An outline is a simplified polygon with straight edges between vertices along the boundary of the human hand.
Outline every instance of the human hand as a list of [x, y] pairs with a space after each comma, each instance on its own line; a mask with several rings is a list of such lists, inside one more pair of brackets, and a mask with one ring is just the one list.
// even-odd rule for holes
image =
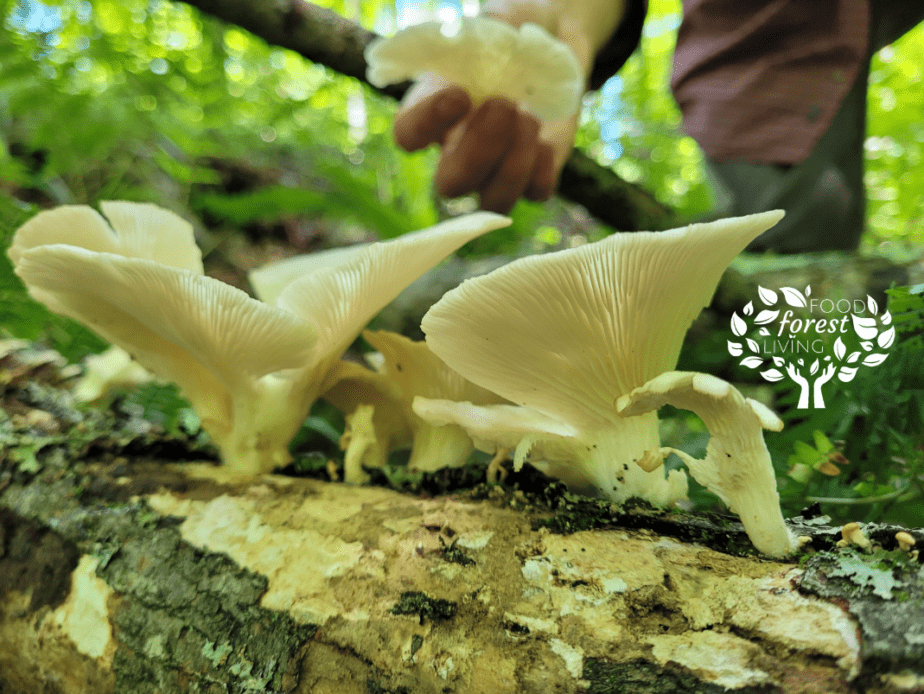
[[438, 193], [447, 197], [455, 197], [471, 193], [479, 194], [481, 209], [506, 214], [521, 196], [534, 201], [546, 200], [554, 192], [560, 171], [573, 143], [573, 129], [559, 147], [545, 138], [539, 120], [505, 98], [491, 98], [475, 108], [465, 90], [455, 85], [440, 85], [434, 80], [410, 95], [395, 118], [394, 134], [397, 144], [407, 151], [415, 151], [435, 143], [443, 149], [433, 182]]
[[[394, 134], [397, 145], [408, 151], [415, 151], [436, 143], [443, 149], [433, 183], [438, 193], [450, 197], [477, 192], [482, 209], [506, 214], [520, 197], [536, 201], [545, 200], [553, 194], [563, 167], [573, 148], [579, 115], [542, 122], [507, 99], [495, 97], [475, 106], [462, 88], [432, 74], [426, 74], [419, 79], [406, 97], [395, 119]], [[625, 11], [625, 2], [609, 0], [484, 0], [481, 9], [483, 14], [519, 27], [527, 22], [540, 26], [572, 50], [585, 77], [590, 75], [596, 55], [620, 24]]]

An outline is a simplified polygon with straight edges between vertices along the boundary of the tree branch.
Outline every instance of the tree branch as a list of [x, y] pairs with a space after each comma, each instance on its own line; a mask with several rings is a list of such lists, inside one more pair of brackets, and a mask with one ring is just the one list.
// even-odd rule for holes
[[[364, 49], [377, 35], [331, 11], [300, 0], [184, 0], [190, 5], [221, 20], [241, 27], [271, 44], [296, 51], [309, 60], [366, 83]], [[584, 153], [574, 150], [562, 173], [558, 194], [584, 207], [597, 218], [619, 230], [629, 231], [668, 228], [680, 222], [677, 213], [658, 202], [647, 190], [622, 179], [612, 170], [599, 165]], [[400, 99], [408, 87], [407, 83], [376, 90], [395, 99]]]

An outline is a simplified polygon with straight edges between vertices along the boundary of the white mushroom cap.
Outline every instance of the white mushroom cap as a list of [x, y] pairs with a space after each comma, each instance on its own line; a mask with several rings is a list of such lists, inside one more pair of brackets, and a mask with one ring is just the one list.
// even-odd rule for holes
[[355, 259], [359, 253], [371, 244], [362, 243], [339, 248], [334, 248], [295, 256], [259, 267], [248, 274], [249, 281], [257, 297], [266, 303], [273, 304], [285, 288], [294, 281], [323, 268], [334, 268]]
[[52, 310], [82, 322], [113, 343], [124, 348], [153, 374], [176, 382], [198, 412], [204, 428], [220, 448], [224, 461], [242, 471], [259, 474], [289, 461], [287, 446], [321, 389], [331, 366], [368, 320], [408, 284], [468, 240], [509, 223], [509, 219], [488, 213], [465, 217], [347, 254], [350, 258], [295, 281], [282, 291], [277, 307], [252, 299], [244, 292], [201, 274], [201, 258], [193, 243], [191, 227], [171, 213], [149, 205], [106, 203], [103, 207], [118, 235], [90, 208], [61, 208], [38, 216], [18, 231], [10, 254], [31, 295]]
[[402, 405], [402, 393], [396, 384], [383, 373], [371, 370], [355, 362], [340, 360], [332, 368], [328, 380], [335, 384], [323, 393], [323, 397], [343, 413], [350, 413], [360, 404], [368, 404], [374, 406], [383, 426], [390, 432], [389, 437], [406, 430], [406, 436], [400, 436], [409, 445], [411, 432], [410, 424]]
[[475, 105], [493, 96], [503, 96], [523, 104], [539, 118], [549, 120], [568, 117], [577, 111], [585, 86], [580, 64], [569, 47], [535, 24], [524, 24], [518, 29], [505, 22], [487, 17], [464, 17], [449, 24], [428, 22], [405, 28], [392, 37], [374, 40], [366, 49], [367, 76], [371, 84], [380, 87], [433, 73], [466, 89]]
[[365, 331], [363, 335], [368, 343], [378, 350], [375, 354], [381, 358], [377, 373], [362, 369], [356, 365], [337, 365], [338, 382], [323, 395], [345, 413], [351, 411], [360, 403], [375, 404], [374, 423], [385, 448], [401, 446], [406, 437], [396, 435], [403, 428], [413, 435], [411, 456], [409, 469], [431, 471], [444, 467], [456, 467], [464, 464], [473, 450], [472, 441], [461, 427], [448, 423], [433, 424], [423, 419], [413, 411], [412, 404], [418, 396], [456, 400], [468, 400], [483, 404], [504, 402], [502, 398], [463, 379], [430, 351], [425, 342], [412, 340], [397, 333], [386, 331]]
[[508, 399], [583, 431], [603, 427], [620, 419], [613, 408], [614, 399], [675, 366], [684, 336], [696, 315], [707, 305], [726, 266], [751, 240], [777, 222], [784, 213], [777, 211], [665, 231], [616, 234], [596, 243], [554, 253], [520, 259], [486, 275], [468, 280], [447, 294], [427, 312], [421, 324], [431, 350], [465, 378]]
[[489, 390], [471, 383], [449, 367], [431, 351], [425, 341], [416, 341], [391, 331], [366, 331], [362, 334], [366, 341], [382, 355], [383, 360], [380, 368], [400, 389], [407, 399], [408, 411], [415, 396], [469, 401], [478, 404], [503, 403], [504, 399]]
[[[464, 377], [523, 407], [514, 414], [497, 406], [462, 412], [461, 405], [454, 414], [477, 443], [480, 437], [500, 448], [516, 449], [515, 463], [532, 450], [531, 460], [546, 460], [550, 473], [567, 480], [582, 479], [616, 502], [637, 495], [661, 506], [671, 503], [687, 491], [683, 473], [646, 472], [635, 463], [659, 445], [656, 414], [625, 421], [613, 407], [615, 399], [675, 366], [684, 335], [695, 316], [708, 303], [726, 266], [751, 240], [780, 220], [783, 212], [771, 212], [661, 232], [622, 233], [579, 248], [521, 259], [448, 292], [424, 317], [422, 324], [430, 349]], [[414, 409], [426, 419], [440, 414], [421, 405]], [[520, 423], [535, 420], [533, 433]]]
[[73, 387], [74, 396], [78, 401], [89, 402], [99, 399], [115, 388], [134, 386], [152, 380], [152, 375], [132, 358], [130, 354], [120, 347], [113, 345], [102, 353], [88, 356], [85, 360], [85, 372]]
[[622, 416], [633, 417], [653, 411], [666, 404], [692, 411], [702, 419], [711, 433], [705, 459], [700, 460], [670, 447], [661, 449], [663, 455], [673, 451], [685, 462], [694, 478], [718, 497], [739, 515], [747, 533], [758, 550], [773, 556], [783, 556], [795, 550], [797, 545], [794, 535], [785, 525], [780, 510], [776, 479], [769, 453], [763, 440], [762, 429], [781, 430], [783, 423], [772, 411], [754, 400], [746, 399], [729, 383], [708, 374], [685, 372], [665, 372], [617, 400], [616, 409]]
[[41, 297], [53, 310], [85, 324], [113, 344], [121, 346], [150, 372], [178, 383], [205, 422], [209, 412], [222, 411], [220, 393], [244, 389], [249, 381], [270, 373], [303, 365], [310, 357], [316, 338], [314, 330], [289, 312], [265, 304], [218, 280], [147, 260], [94, 252], [62, 244], [36, 247], [23, 253], [16, 271], [34, 296]]
[[224, 460], [237, 469], [252, 472], [267, 471], [289, 459], [285, 446], [301, 419], [271, 428], [272, 419], [280, 416], [279, 402], [286, 403], [288, 382], [274, 378], [274, 373], [302, 366], [310, 359], [317, 337], [312, 327], [284, 310], [267, 305], [222, 282], [202, 275], [201, 253], [195, 245], [191, 226], [173, 213], [149, 204], [105, 201], [101, 206], [113, 227], [89, 207], [67, 206], [41, 213], [17, 230], [10, 255], [31, 296], [56, 312], [83, 323], [115, 345], [123, 348], [154, 375], [176, 382], [197, 411], [203, 426], [219, 447]]
[[[316, 354], [318, 367], [326, 372], [372, 318], [377, 313], [411, 283], [467, 242], [483, 234], [510, 224], [510, 218], [487, 212], [479, 212], [451, 219], [423, 230], [409, 233], [395, 239], [362, 246], [349, 253], [339, 254], [336, 261], [309, 272], [288, 284], [277, 296], [275, 303], [315, 327], [319, 336]], [[323, 387], [315, 391], [315, 396], [327, 389]]]
[[[515, 469], [519, 469], [532, 446], [538, 441], [560, 443], [566, 446], [579, 432], [558, 420], [546, 417], [522, 407], [504, 404], [488, 406], [474, 404], [470, 402], [416, 397], [413, 403], [413, 409], [418, 415], [437, 426], [458, 425], [466, 430], [479, 450], [492, 453], [501, 448], [513, 450], [519, 448]], [[521, 446], [524, 441], [532, 442]]]
[[157, 261], [162, 264], [191, 271], [197, 274], [203, 274], [201, 252], [195, 243], [192, 225], [174, 213], [152, 204], [117, 201], [100, 202], [100, 207], [111, 225], [93, 208], [81, 205], [63, 206], [38, 213], [18, 229], [8, 253], [14, 265], [18, 264], [23, 253], [31, 248], [59, 244], [81, 247], [87, 250]]

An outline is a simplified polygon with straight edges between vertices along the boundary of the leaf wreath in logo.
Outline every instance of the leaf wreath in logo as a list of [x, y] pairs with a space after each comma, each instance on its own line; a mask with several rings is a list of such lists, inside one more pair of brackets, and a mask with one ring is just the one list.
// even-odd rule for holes
[[[806, 366], [805, 359], [763, 354], [757, 341], [747, 336], [752, 329], [747, 319], [753, 316], [753, 325], [758, 327], [758, 334], [763, 337], [773, 337], [766, 326], [780, 318], [781, 309], [776, 308], [781, 295], [785, 304], [793, 308], [808, 308], [812, 288], [807, 286], [804, 293], [791, 287], [783, 287], [776, 291], [758, 286], [759, 299], [765, 308], [757, 311], [751, 301], [742, 310], [743, 317], [734, 312], [731, 319], [731, 330], [741, 341], [728, 341], [728, 352], [735, 357], [742, 357], [739, 364], [749, 369], [759, 369], [770, 359], [772, 367], [760, 372], [761, 377], [770, 382], [780, 381], [787, 375], [802, 387], [797, 408], [808, 408], [811, 396], [814, 408], [824, 408], [824, 402], [821, 387], [836, 375], [843, 382], [849, 382], [855, 377], [859, 366], [879, 366], [889, 355], [885, 352], [895, 340], [895, 331], [890, 313], [886, 310], [880, 317], [878, 303], [868, 295], [864, 305], [870, 316], [862, 316], [850, 313], [853, 329], [860, 340], [860, 349], [849, 353], [843, 340], [839, 335], [834, 343], [833, 355], [815, 359], [808, 367], [808, 374], [802, 373]], [[855, 308], [855, 302], [850, 302], [851, 308]]]

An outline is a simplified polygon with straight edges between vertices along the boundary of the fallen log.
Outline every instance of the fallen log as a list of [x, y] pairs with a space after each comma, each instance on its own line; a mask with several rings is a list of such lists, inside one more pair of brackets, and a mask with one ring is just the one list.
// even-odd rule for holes
[[[47, 352], [14, 351], [4, 359], [0, 416], [0, 692], [18, 693], [331, 692], [497, 693], [584, 692], [898, 692], [924, 689], [924, 573], [919, 558], [896, 546], [895, 527], [865, 527], [876, 548], [872, 554], [835, 546], [841, 532], [821, 519], [801, 518], [791, 521], [811, 552], [784, 563], [757, 557], [738, 524], [726, 517], [687, 514], [630, 504], [622, 507], [565, 493], [561, 484], [521, 477], [517, 483], [441, 493], [438, 488], [469, 473], [446, 473], [414, 493], [281, 475], [243, 478], [211, 463], [171, 462], [153, 454], [183, 448], [138, 420], [74, 407], [63, 385], [67, 372]], [[924, 531], [911, 531], [921, 547]]]

